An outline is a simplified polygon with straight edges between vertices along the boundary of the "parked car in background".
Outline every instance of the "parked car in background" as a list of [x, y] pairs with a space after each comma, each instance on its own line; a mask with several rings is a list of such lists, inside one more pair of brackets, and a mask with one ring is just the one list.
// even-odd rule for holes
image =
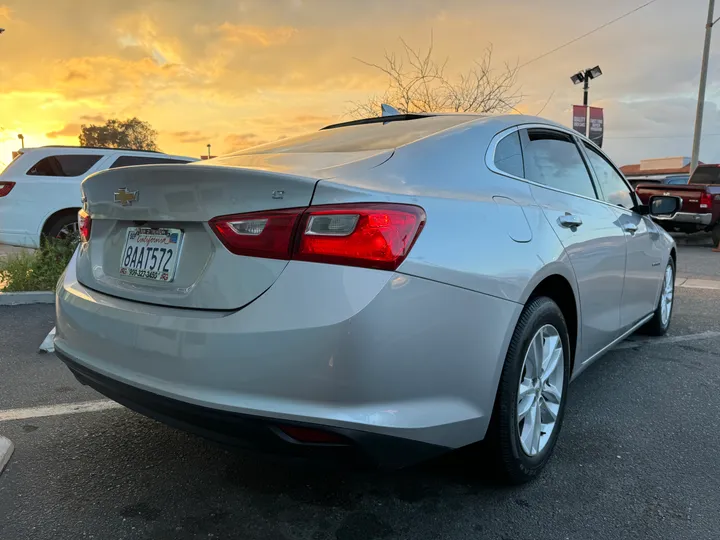
[[681, 197], [683, 201], [682, 210], [674, 215], [656, 218], [666, 230], [687, 233], [693, 233], [702, 231], [711, 232], [714, 245], [720, 244], [720, 164], [704, 164], [698, 166], [686, 184], [669, 183], [660, 185], [647, 183], [639, 184], [636, 188], [636, 193], [644, 203], [648, 202], [650, 197], [658, 195], [669, 195]]
[[596, 145], [565, 127], [531, 116], [413, 115], [387, 116], [327, 126], [320, 131], [199, 163], [111, 170], [92, 175], [82, 183], [86, 204], [80, 215], [82, 240], [57, 291], [55, 351], [80, 380], [121, 403], [170, 424], [224, 441], [320, 453], [362, 453], [390, 466], [406, 464], [487, 439], [489, 458], [478, 452], [472, 464], [485, 464], [515, 484], [535, 477], [548, 461], [560, 432], [570, 381], [618, 342], [640, 328], [652, 335], [664, 335], [671, 322], [676, 254], [674, 240], [647, 216], [673, 215], [681, 202], [675, 197], [657, 197], [641, 206], [620, 172]]
[[632, 178], [628, 179], [628, 181], [634, 189], [641, 184], [665, 184], [678, 185], [687, 184], [689, 180], [689, 175], [674, 175], [663, 178], [655, 178], [651, 179], [637, 178]]
[[674, 176], [669, 176], [665, 178], [662, 182], [663, 184], [678, 185], [683, 185], [689, 182], [690, 175], [672, 175]]
[[0, 243], [33, 248], [38, 248], [42, 235], [61, 238], [77, 231], [77, 213], [81, 206], [81, 183], [90, 173], [127, 166], [171, 163], [178, 164], [192, 162], [195, 158], [169, 155], [161, 153], [120, 149], [76, 147], [46, 146], [44, 147], [23, 149], [0, 175]]

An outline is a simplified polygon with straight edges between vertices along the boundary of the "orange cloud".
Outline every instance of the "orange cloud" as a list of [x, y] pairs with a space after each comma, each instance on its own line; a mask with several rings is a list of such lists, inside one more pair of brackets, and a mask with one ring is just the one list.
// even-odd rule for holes
[[147, 57], [136, 61], [132, 61], [110, 56], [87, 56], [70, 58], [56, 64], [56, 89], [61, 91], [67, 98], [75, 99], [93, 96], [113, 96], [129, 98], [134, 97], [136, 101], [146, 100], [146, 95], [137, 91], [142, 89], [149, 93], [153, 92], [156, 86], [169, 84], [172, 80], [176, 84], [184, 84], [183, 67], [174, 65], [159, 65], [153, 60]]
[[62, 137], [79, 136], [82, 127], [78, 124], [68, 124], [59, 130], [49, 132], [45, 134], [47, 138], [54, 139]]
[[208, 141], [209, 137], [201, 132], [196, 130], [192, 131], [178, 131], [170, 133], [170, 135], [182, 143], [195, 143]]
[[10, 7], [6, 5], [0, 5], [0, 20], [4, 20], [9, 21], [13, 20], [12, 17], [12, 11]]
[[243, 133], [239, 134], [230, 134], [225, 137], [224, 141], [230, 152], [267, 143], [268, 141], [257, 138], [259, 137], [254, 133]]
[[297, 33], [297, 29], [290, 27], [262, 27], [247, 25], [237, 25], [225, 22], [218, 27], [218, 31], [226, 41], [233, 43], [253, 44], [267, 47], [286, 43]]
[[104, 123], [106, 118], [102, 115], [83, 115], [80, 117], [80, 121], [81, 120], [94, 123]]

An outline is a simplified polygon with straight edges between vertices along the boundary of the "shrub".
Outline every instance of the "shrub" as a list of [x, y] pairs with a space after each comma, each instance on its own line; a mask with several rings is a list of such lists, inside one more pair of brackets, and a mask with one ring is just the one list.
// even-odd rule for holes
[[77, 238], [61, 239], [45, 238], [39, 250], [29, 253], [10, 254], [4, 259], [0, 259], [0, 288], [4, 282], [3, 292], [40, 291], [54, 291], [57, 281], [65, 269], [73, 254], [78, 242]]

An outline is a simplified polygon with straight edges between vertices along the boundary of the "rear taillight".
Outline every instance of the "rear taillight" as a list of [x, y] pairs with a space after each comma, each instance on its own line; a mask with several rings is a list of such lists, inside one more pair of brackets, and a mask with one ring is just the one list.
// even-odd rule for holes
[[700, 208], [704, 208], [706, 209], [711, 207], [712, 203], [712, 195], [708, 193], [703, 193], [700, 198]]
[[78, 213], [78, 229], [80, 236], [81, 242], [87, 242], [90, 236], [92, 220], [90, 214], [84, 210], [80, 210]]
[[249, 256], [316, 262], [390, 270], [395, 270], [406, 257], [424, 225], [426, 217], [423, 209], [417, 206], [400, 204], [371, 203], [367, 204], [348, 204], [252, 213], [218, 217], [211, 220], [210, 225], [222, 242], [232, 253]]
[[15, 185], [15, 182], [0, 182], [0, 197], [3, 197], [9, 194]]
[[223, 216], [212, 219], [209, 223], [211, 227], [228, 250], [235, 254], [266, 258], [282, 259], [289, 260], [291, 253], [291, 247], [294, 230], [300, 216], [305, 209], [301, 208], [241, 214], [232, 216]]
[[309, 208], [303, 215], [298, 232], [297, 241], [292, 259], [391, 270], [395, 270], [406, 257], [425, 222], [425, 213], [420, 207], [408, 205], [378, 204], [360, 204]]

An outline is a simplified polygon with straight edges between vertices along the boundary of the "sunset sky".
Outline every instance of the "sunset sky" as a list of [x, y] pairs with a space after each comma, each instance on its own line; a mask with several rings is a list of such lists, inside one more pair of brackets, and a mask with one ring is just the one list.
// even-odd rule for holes
[[[400, 35], [412, 46], [425, 47], [432, 31], [438, 58], [448, 58], [448, 74], [466, 70], [491, 42], [498, 67], [505, 61], [521, 64], [628, 11], [646, 0], [165, 0], [0, 0], [0, 26], [7, 30], [0, 37], [0, 163], [10, 161], [10, 153], [20, 145], [16, 135], [23, 132], [27, 145], [76, 144], [80, 124], [101, 122], [110, 117], [140, 117], [159, 131], [159, 148], [170, 153], [199, 156], [210, 142], [216, 154], [308, 131], [343, 118], [351, 103], [383, 91], [386, 82], [382, 75], [354, 59], [380, 62], [385, 51], [400, 51]], [[657, 0], [654, 4], [574, 44], [521, 69], [518, 82], [524, 97], [517, 109], [535, 115], [551, 97], [542, 115], [570, 125], [572, 104], [582, 102], [581, 88], [572, 86], [569, 76], [580, 69], [600, 64], [605, 74], [591, 84], [591, 104], [606, 108], [606, 150], [620, 165], [651, 157], [690, 154], [707, 0]], [[701, 160], [720, 162], [720, 57], [712, 54]]]

